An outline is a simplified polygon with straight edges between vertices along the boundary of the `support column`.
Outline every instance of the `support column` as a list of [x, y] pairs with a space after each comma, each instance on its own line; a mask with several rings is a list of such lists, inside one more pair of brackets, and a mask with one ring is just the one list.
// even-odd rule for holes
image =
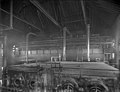
[[[120, 51], [119, 47], [120, 45], [119, 46], [120, 38], [120, 16], [119, 14], [116, 20], [116, 22], [114, 26], [115, 26], [115, 30], [114, 28], [115, 32], [115, 49], [116, 53], [115, 56], [116, 63], [115, 61], [116, 65], [116, 66], [119, 70], [119, 71], [118, 84], [120, 81], [120, 55], [119, 51]], [[119, 88], [115, 91], [118, 92], [119, 92]], [[119, 84], [118, 86], [120, 86]]]
[[43, 74], [44, 82], [44, 92], [47, 92], [47, 74]]
[[90, 60], [90, 24], [88, 24], [87, 27], [87, 57], [89, 63]]
[[11, 0], [10, 3], [10, 28], [13, 29], [13, 0]]
[[63, 29], [63, 60], [66, 61], [66, 34], [67, 28], [65, 26]]
[[3, 41], [3, 68], [7, 66], [7, 36], [4, 36]]

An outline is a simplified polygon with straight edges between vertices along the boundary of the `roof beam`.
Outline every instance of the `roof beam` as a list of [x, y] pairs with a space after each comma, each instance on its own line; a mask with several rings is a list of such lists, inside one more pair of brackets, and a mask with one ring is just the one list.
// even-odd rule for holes
[[[37, 0], [30, 0], [31, 3], [39, 9], [42, 13], [46, 15], [47, 19], [48, 18], [56, 25], [61, 29], [62, 27], [50, 14], [43, 8]], [[67, 33], [71, 35], [72, 34], [68, 31], [70, 30], [67, 30]]]
[[120, 8], [113, 4], [107, 1], [103, 0], [97, 0], [96, 3], [101, 7], [105, 9], [106, 11], [115, 13], [119, 11], [120, 13]]
[[30, 2], [34, 5], [43, 13], [56, 25], [61, 28], [60, 24], [48, 13], [47, 12], [42, 6], [41, 8], [41, 6], [37, 0], [30, 0]]

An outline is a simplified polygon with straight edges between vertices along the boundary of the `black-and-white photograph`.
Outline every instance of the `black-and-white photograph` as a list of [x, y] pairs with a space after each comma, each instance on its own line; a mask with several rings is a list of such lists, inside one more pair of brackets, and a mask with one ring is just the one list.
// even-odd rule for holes
[[120, 92], [120, 1], [110, 0], [0, 0], [0, 92]]

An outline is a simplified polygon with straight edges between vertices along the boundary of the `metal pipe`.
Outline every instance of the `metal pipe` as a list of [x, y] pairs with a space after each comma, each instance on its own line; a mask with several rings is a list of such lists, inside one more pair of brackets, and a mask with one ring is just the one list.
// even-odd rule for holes
[[[1, 13], [2, 13], [0, 9], [0, 19], [2, 21]], [[1, 9], [1, 0], [0, 1], [0, 7]], [[1, 31], [1, 30], [0, 29], [0, 31]]]
[[3, 36], [3, 68], [7, 66], [7, 59], [6, 61], [7, 57], [7, 36]]
[[78, 22], [83, 21], [85, 20], [75, 20], [71, 21], [66, 21], [62, 23], [67, 24]]
[[87, 20], [85, 10], [84, 4], [83, 0], [79, 0], [81, 1], [81, 5], [83, 13], [84, 20], [86, 27], [87, 25]]
[[120, 33], [120, 16], [119, 14], [116, 20], [115, 27], [116, 34], [115, 32], [115, 44], [116, 56], [115, 54], [116, 59], [116, 63], [118, 70], [120, 67], [119, 68], [120, 63], [120, 60], [119, 53], [120, 55], [119, 50], [119, 48], [120, 44], [119, 46]]
[[66, 61], [66, 34], [67, 28], [65, 26], [63, 29], [63, 60]]
[[26, 36], [26, 63], [28, 63], [28, 49], [29, 37], [31, 35], [35, 35], [36, 37], [36, 34], [31, 32], [29, 32]]
[[44, 92], [47, 92], [47, 74], [43, 74], [44, 82]]
[[88, 24], [87, 27], [87, 58], [89, 62], [90, 60], [90, 24]]
[[13, 0], [11, 0], [10, 3], [10, 28], [13, 29]]
[[81, 0], [81, 5], [83, 13], [84, 20], [87, 31], [87, 60], [90, 61], [90, 24], [87, 23], [87, 19], [85, 11], [85, 9], [84, 5], [83, 0]]
[[[120, 52], [119, 47], [120, 46], [119, 43], [120, 39], [119, 41], [120, 37], [120, 16], [119, 14], [116, 20], [115, 27], [116, 34], [115, 32], [115, 48], [116, 54], [115, 52], [115, 57], [116, 63], [115, 61], [116, 65], [115, 63], [116, 66], [119, 70], [118, 83], [119, 84], [120, 83], [120, 54], [119, 50]], [[118, 91], [115, 92], [119, 92], [119, 88], [120, 86], [120, 85], [119, 85], [118, 86], [117, 89]]]

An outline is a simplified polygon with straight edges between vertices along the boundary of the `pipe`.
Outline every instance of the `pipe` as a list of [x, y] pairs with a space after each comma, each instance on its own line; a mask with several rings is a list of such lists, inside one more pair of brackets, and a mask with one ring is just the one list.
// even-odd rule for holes
[[87, 27], [87, 57], [89, 63], [90, 60], [90, 24], [88, 24]]
[[[2, 13], [0, 9], [0, 19], [2, 21], [1, 13]], [[1, 9], [1, 0], [0, 1], [0, 7]], [[0, 30], [1, 32], [1, 27]]]
[[30, 32], [26, 35], [26, 63], [28, 63], [28, 47], [29, 37], [30, 35], [34, 35], [37, 36], [35, 35], [37, 34]]
[[85, 10], [84, 4], [83, 0], [81, 0], [81, 5], [83, 13], [84, 20], [86, 27], [87, 25], [87, 20]]
[[90, 60], [90, 24], [87, 23], [87, 19], [85, 11], [85, 9], [84, 5], [83, 0], [81, 0], [81, 5], [83, 13], [83, 14], [85, 25], [87, 29], [87, 57], [88, 63]]
[[3, 39], [4, 39], [3, 42], [4, 40], [3, 45], [3, 67], [4, 69], [7, 65], [7, 59], [6, 61], [7, 57], [7, 36], [4, 36]]
[[13, 29], [13, 0], [11, 0], [10, 3], [10, 29]]
[[66, 61], [66, 34], [67, 28], [65, 26], [63, 29], [63, 60]]
[[47, 73], [45, 73], [44, 75], [43, 73], [44, 85], [44, 92], [47, 92], [47, 87], [48, 83], [47, 78]]

